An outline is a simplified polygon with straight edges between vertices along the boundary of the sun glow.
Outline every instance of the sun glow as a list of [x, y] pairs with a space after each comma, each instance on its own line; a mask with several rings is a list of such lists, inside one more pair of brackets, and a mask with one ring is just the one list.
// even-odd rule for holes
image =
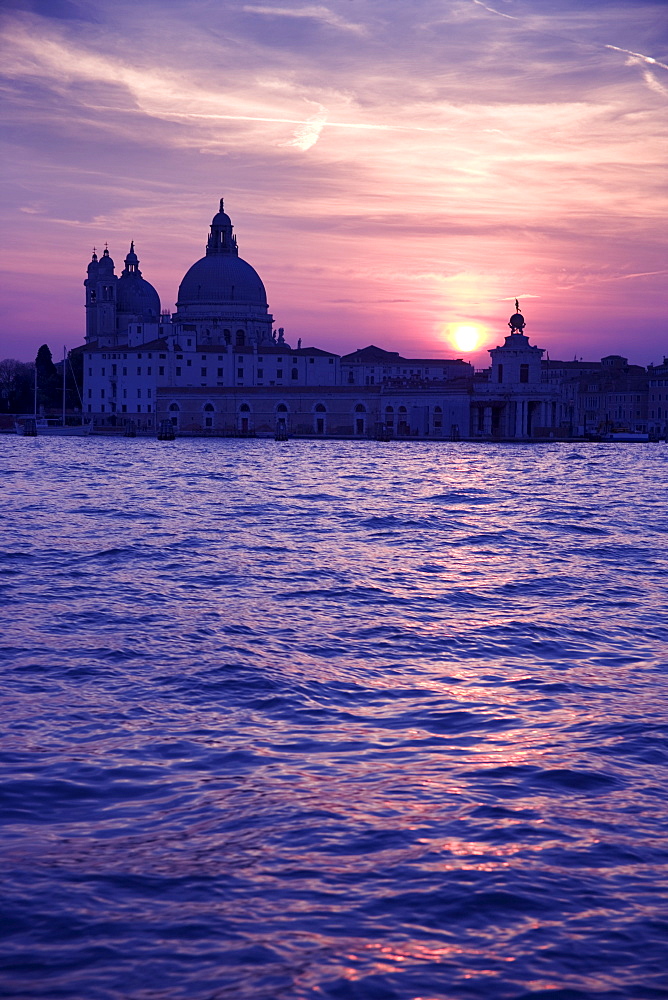
[[461, 325], [454, 328], [451, 334], [451, 339], [454, 346], [459, 350], [463, 352], [470, 352], [475, 350], [479, 345], [482, 338], [482, 332], [478, 327], [471, 325]]

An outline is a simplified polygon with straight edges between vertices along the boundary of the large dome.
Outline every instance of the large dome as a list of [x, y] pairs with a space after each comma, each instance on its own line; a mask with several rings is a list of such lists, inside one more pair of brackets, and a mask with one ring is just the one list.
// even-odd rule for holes
[[231, 254], [217, 253], [205, 256], [192, 265], [181, 282], [178, 295], [177, 308], [196, 304], [219, 305], [245, 304], [267, 308], [267, 300], [265, 288], [257, 272], [244, 260]]

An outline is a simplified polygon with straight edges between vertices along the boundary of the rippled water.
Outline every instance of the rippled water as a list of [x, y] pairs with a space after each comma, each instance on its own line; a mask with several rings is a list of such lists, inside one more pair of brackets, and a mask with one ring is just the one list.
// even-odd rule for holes
[[416, 443], [34, 439], [0, 439], [3, 712], [1, 805], [3, 891], [2, 998], [317, 1000], [449, 1000], [453, 998], [652, 998], [668, 996], [668, 862], [666, 777], [668, 450], [665, 445], [568, 444], [512, 446]]

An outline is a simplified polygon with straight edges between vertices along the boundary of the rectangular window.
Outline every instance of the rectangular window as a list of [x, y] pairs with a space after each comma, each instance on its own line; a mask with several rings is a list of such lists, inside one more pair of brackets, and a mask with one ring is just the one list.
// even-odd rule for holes
[[503, 382], [503, 365], [499, 363], [498, 370], [498, 382], [501, 383]]
[[529, 364], [520, 364], [520, 383], [529, 383]]
[[124, 388], [123, 391], [123, 398], [127, 398], [127, 389]]
[[127, 376], [128, 372], [127, 367], [123, 367], [122, 372], [124, 376]]
[[314, 364], [315, 359], [312, 357], [310, 358], [309, 359], [309, 364]]
[[149, 366], [147, 368], [147, 375], [149, 375], [149, 377], [152, 373], [152, 368], [153, 367]]
[[259, 378], [263, 378], [264, 376], [263, 370], [262, 368], [258, 368], [257, 371], [257, 377]]
[[192, 346], [192, 341], [193, 340], [189, 339], [187, 341], [187, 346]]
[[93, 372], [92, 368], [89, 367], [88, 371], [88, 375], [91, 376], [92, 376]]
[[175, 374], [176, 372], [176, 376], [181, 376], [182, 372], [182, 371], [181, 367], [176, 367]]
[[122, 413], [126, 413], [127, 411], [127, 405], [125, 404], [123, 404], [121, 408]]
[[141, 367], [137, 367], [137, 368], [136, 372], [139, 377], [141, 374]]
[[147, 397], [150, 398], [152, 397], [152, 390], [153, 389], [149, 388], [147, 390]]
[[88, 397], [89, 399], [92, 398], [92, 389], [89, 388], [88, 391]]
[[147, 407], [147, 413], [151, 413], [151, 404], [148, 404]]
[[159, 374], [160, 376], [164, 376], [165, 372], [165, 367], [163, 366], [159, 366]]
[[293, 380], [297, 380], [299, 375], [298, 370], [299, 369], [293, 368], [291, 372], [291, 376]]
[[136, 410], [137, 413], [141, 413], [141, 404], [138, 404]]
[[138, 400], [142, 395], [142, 391], [140, 387], [138, 390], [137, 388], [137, 396]]
[[101, 389], [101, 398], [104, 399], [105, 397], [105, 390], [103, 389]]
[[183, 355], [181, 354], [177, 354], [176, 357], [177, 360], [181, 360], [183, 359]]
[[244, 369], [242, 368], [238, 368], [237, 373], [237, 378], [242, 379], [244, 375]]
[[206, 361], [206, 356], [204, 355], [202, 355], [201, 358], [202, 361]]
[[159, 358], [163, 360], [166, 359], [166, 355], [164, 354], [159, 354]]
[[190, 366], [192, 365], [192, 361], [191, 360], [187, 360], [186, 362], [186, 366]]
[[329, 364], [333, 364], [334, 362], [334, 358], [329, 358]]
[[293, 365], [297, 365], [298, 363], [298, 358], [293, 358], [292, 361]]
[[217, 377], [219, 377], [219, 378], [223, 376], [223, 368], [218, 368], [217, 371]]
[[112, 373], [111, 371], [112, 376], [116, 376], [117, 374], [117, 365], [113, 364], [115, 365], [112, 365]]
[[276, 374], [277, 378], [281, 378], [281, 380], [283, 376], [283, 372], [282, 369], [278, 369]]
[[201, 370], [201, 377], [206, 377], [207, 373], [207, 369], [206, 367], [202, 367]]
[[106, 371], [105, 367], [102, 367], [101, 371], [101, 375], [105, 376]]

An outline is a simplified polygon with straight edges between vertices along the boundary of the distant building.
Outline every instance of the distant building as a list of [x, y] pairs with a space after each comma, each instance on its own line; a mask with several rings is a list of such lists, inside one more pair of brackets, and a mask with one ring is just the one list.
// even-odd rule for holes
[[662, 438], [668, 440], [668, 357], [664, 357], [662, 364], [654, 366], [650, 365], [647, 370], [648, 384], [647, 416], [648, 432], [652, 438]]
[[397, 352], [389, 352], [372, 345], [341, 357], [341, 374], [344, 384], [367, 386], [392, 382], [396, 384], [411, 385], [433, 380], [446, 381], [456, 378], [470, 378], [473, 374], [472, 366], [463, 360], [431, 359], [409, 359], [402, 356]]

